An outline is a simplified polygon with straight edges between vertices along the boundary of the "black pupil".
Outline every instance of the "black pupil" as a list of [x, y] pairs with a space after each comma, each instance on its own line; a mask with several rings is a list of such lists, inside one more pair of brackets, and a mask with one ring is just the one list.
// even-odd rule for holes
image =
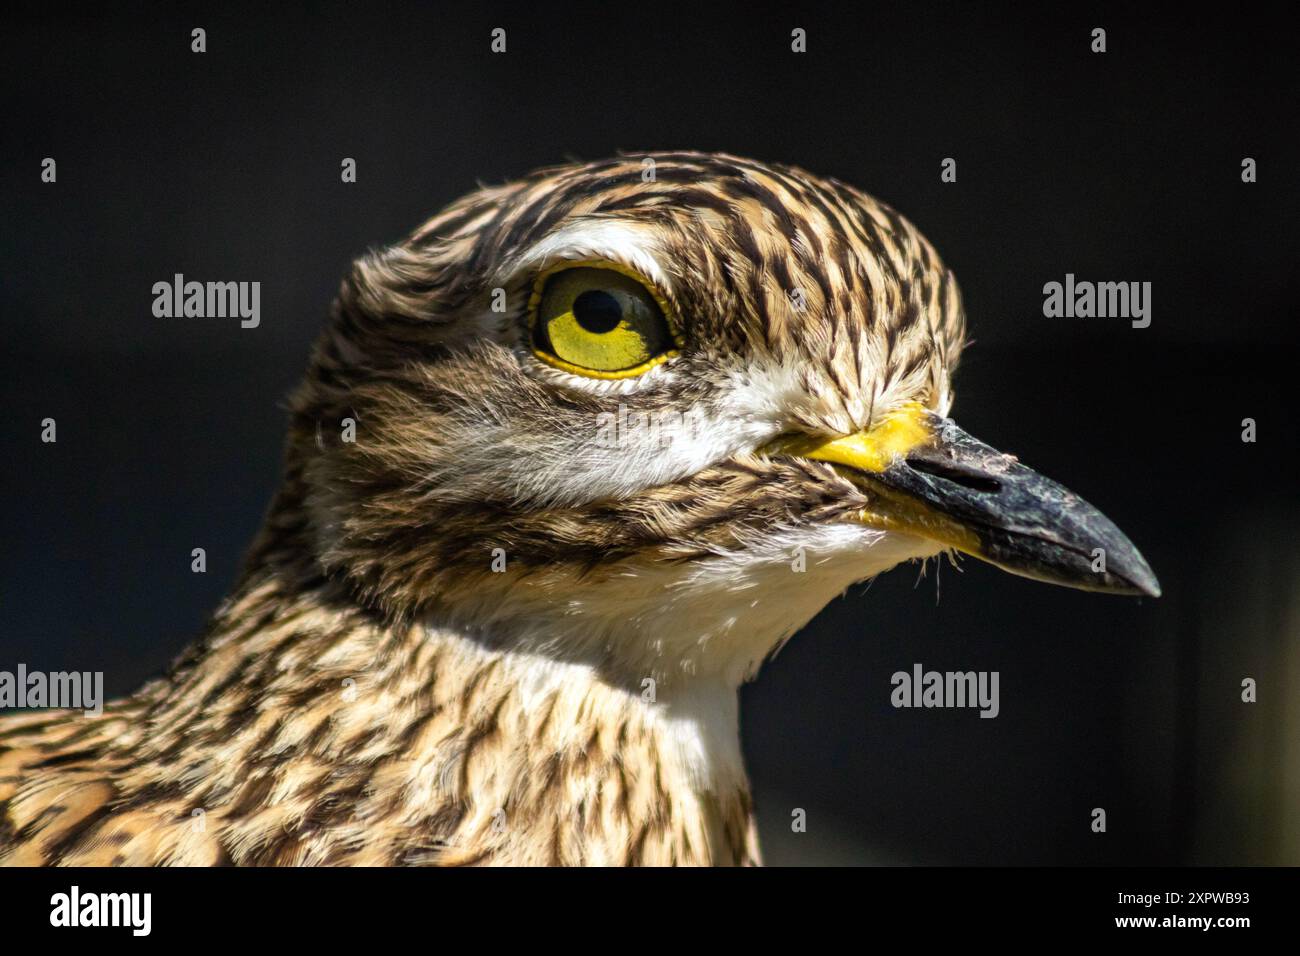
[[586, 290], [574, 300], [572, 308], [574, 318], [583, 329], [596, 334], [604, 334], [615, 328], [622, 319], [622, 309], [618, 301], [613, 295], [601, 290]]

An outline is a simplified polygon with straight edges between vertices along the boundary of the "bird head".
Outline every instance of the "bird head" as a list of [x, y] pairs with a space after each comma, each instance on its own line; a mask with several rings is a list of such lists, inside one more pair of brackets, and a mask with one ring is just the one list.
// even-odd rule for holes
[[848, 185], [797, 170], [718, 155], [664, 152], [547, 169], [505, 186], [482, 189], [456, 202], [400, 243], [360, 258], [346, 279], [295, 402], [286, 492], [301, 513], [315, 562], [366, 605], [388, 614], [440, 622], [527, 653], [576, 660], [628, 678], [706, 675], [737, 683], [844, 588], [903, 562], [957, 551], [1048, 582], [1099, 591], [1157, 595], [1153, 572], [1118, 528], [1076, 495], [966, 434], [950, 418], [951, 380], [965, 337], [958, 285], [927, 241], [899, 214]]

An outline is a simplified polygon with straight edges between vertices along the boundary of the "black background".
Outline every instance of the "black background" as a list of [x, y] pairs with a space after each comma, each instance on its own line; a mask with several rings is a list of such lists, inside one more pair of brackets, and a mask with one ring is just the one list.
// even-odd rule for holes
[[[770, 862], [1073, 863], [1300, 863], [1300, 601], [1291, 594], [1300, 571], [1295, 462], [1297, 73], [1291, 33], [1252, 7], [1192, 16], [876, 4], [798, 5], [773, 16], [753, 6], [361, 4], [295, 13], [222, 5], [116, 8], [93, 16], [9, 13], [4, 27], [0, 271], [3, 546], [0, 550], [0, 668], [103, 670], [115, 696], [156, 672], [193, 637], [227, 589], [276, 482], [287, 394], [348, 262], [369, 246], [392, 241], [479, 182], [501, 182], [541, 165], [632, 149], [717, 149], [840, 177], [887, 201], [922, 228], [961, 280], [973, 341], [958, 377], [955, 416], [969, 430], [1083, 494], [1111, 516], [1143, 550], [1165, 587], [1158, 601], [1088, 595], [1031, 583], [969, 561], [921, 581], [904, 567], [832, 604], [743, 691], [744, 741]], [[1001, 671], [1001, 717], [980, 721], [974, 711], [893, 711], [890, 674], [912, 666]], [[180, 272], [188, 278], [261, 281], [262, 326], [244, 331], [236, 320], [154, 318], [151, 286]], [[1070, 272], [1082, 279], [1152, 282], [1153, 323], [1043, 317], [1043, 285]], [[207, 548], [208, 574], [190, 573], [191, 548]], [[58, 444], [40, 443], [40, 419], [58, 420]], [[342, 157], [357, 158], [358, 183], [339, 182]], [[1108, 29], [1108, 53], [1090, 53], [1091, 29]], [[1240, 703], [1240, 681], [1259, 681], [1259, 703]], [[507, 28], [508, 53], [489, 52], [489, 32]], [[1241, 159], [1259, 161], [1259, 183], [1241, 183]], [[189, 52], [194, 26], [207, 29], [208, 53]], [[1091, 833], [1091, 808], [1107, 809], [1108, 833]], [[808, 30], [808, 53], [790, 52], [792, 28]], [[808, 811], [808, 833], [790, 833], [792, 808]], [[45, 156], [58, 160], [57, 184], [39, 181]], [[958, 160], [958, 182], [940, 182], [942, 158]], [[1240, 441], [1244, 417], [1258, 420], [1258, 443]]]

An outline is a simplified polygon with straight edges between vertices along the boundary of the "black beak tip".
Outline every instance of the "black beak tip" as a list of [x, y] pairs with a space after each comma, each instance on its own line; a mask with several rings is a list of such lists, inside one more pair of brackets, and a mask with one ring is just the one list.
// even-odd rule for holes
[[1124, 589], [1120, 593], [1159, 598], [1163, 592], [1153, 571], [1140, 553], [1134, 551], [1130, 562], [1117, 573], [1111, 572]]
[[[1006, 532], [998, 529], [986, 529], [981, 536], [979, 557], [1009, 572], [1049, 583], [1097, 593], [1156, 598], [1161, 596], [1162, 590], [1154, 572], [1138, 550], [1108, 521], [1098, 513], [1092, 512], [1085, 531], [1075, 526], [1070, 536], [1077, 544], [1066, 546], [1048, 538]], [[1105, 564], [1099, 567], [1093, 563], [1101, 555], [1105, 555]]]
[[1101, 525], [1100, 534], [1107, 560], [1105, 570], [1099, 574], [1103, 585], [1100, 590], [1123, 595], [1157, 598], [1161, 596], [1162, 590], [1154, 572], [1142, 554], [1123, 533], [1106, 519], [1098, 514], [1092, 526]]

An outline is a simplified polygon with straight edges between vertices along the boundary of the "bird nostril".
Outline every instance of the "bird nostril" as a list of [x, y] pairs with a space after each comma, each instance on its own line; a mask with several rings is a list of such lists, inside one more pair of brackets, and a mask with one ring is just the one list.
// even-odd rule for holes
[[905, 461], [913, 470], [954, 483], [974, 491], [985, 493], [999, 493], [1002, 489], [1001, 481], [983, 474], [965, 470], [958, 466], [931, 459], [916, 458]]

